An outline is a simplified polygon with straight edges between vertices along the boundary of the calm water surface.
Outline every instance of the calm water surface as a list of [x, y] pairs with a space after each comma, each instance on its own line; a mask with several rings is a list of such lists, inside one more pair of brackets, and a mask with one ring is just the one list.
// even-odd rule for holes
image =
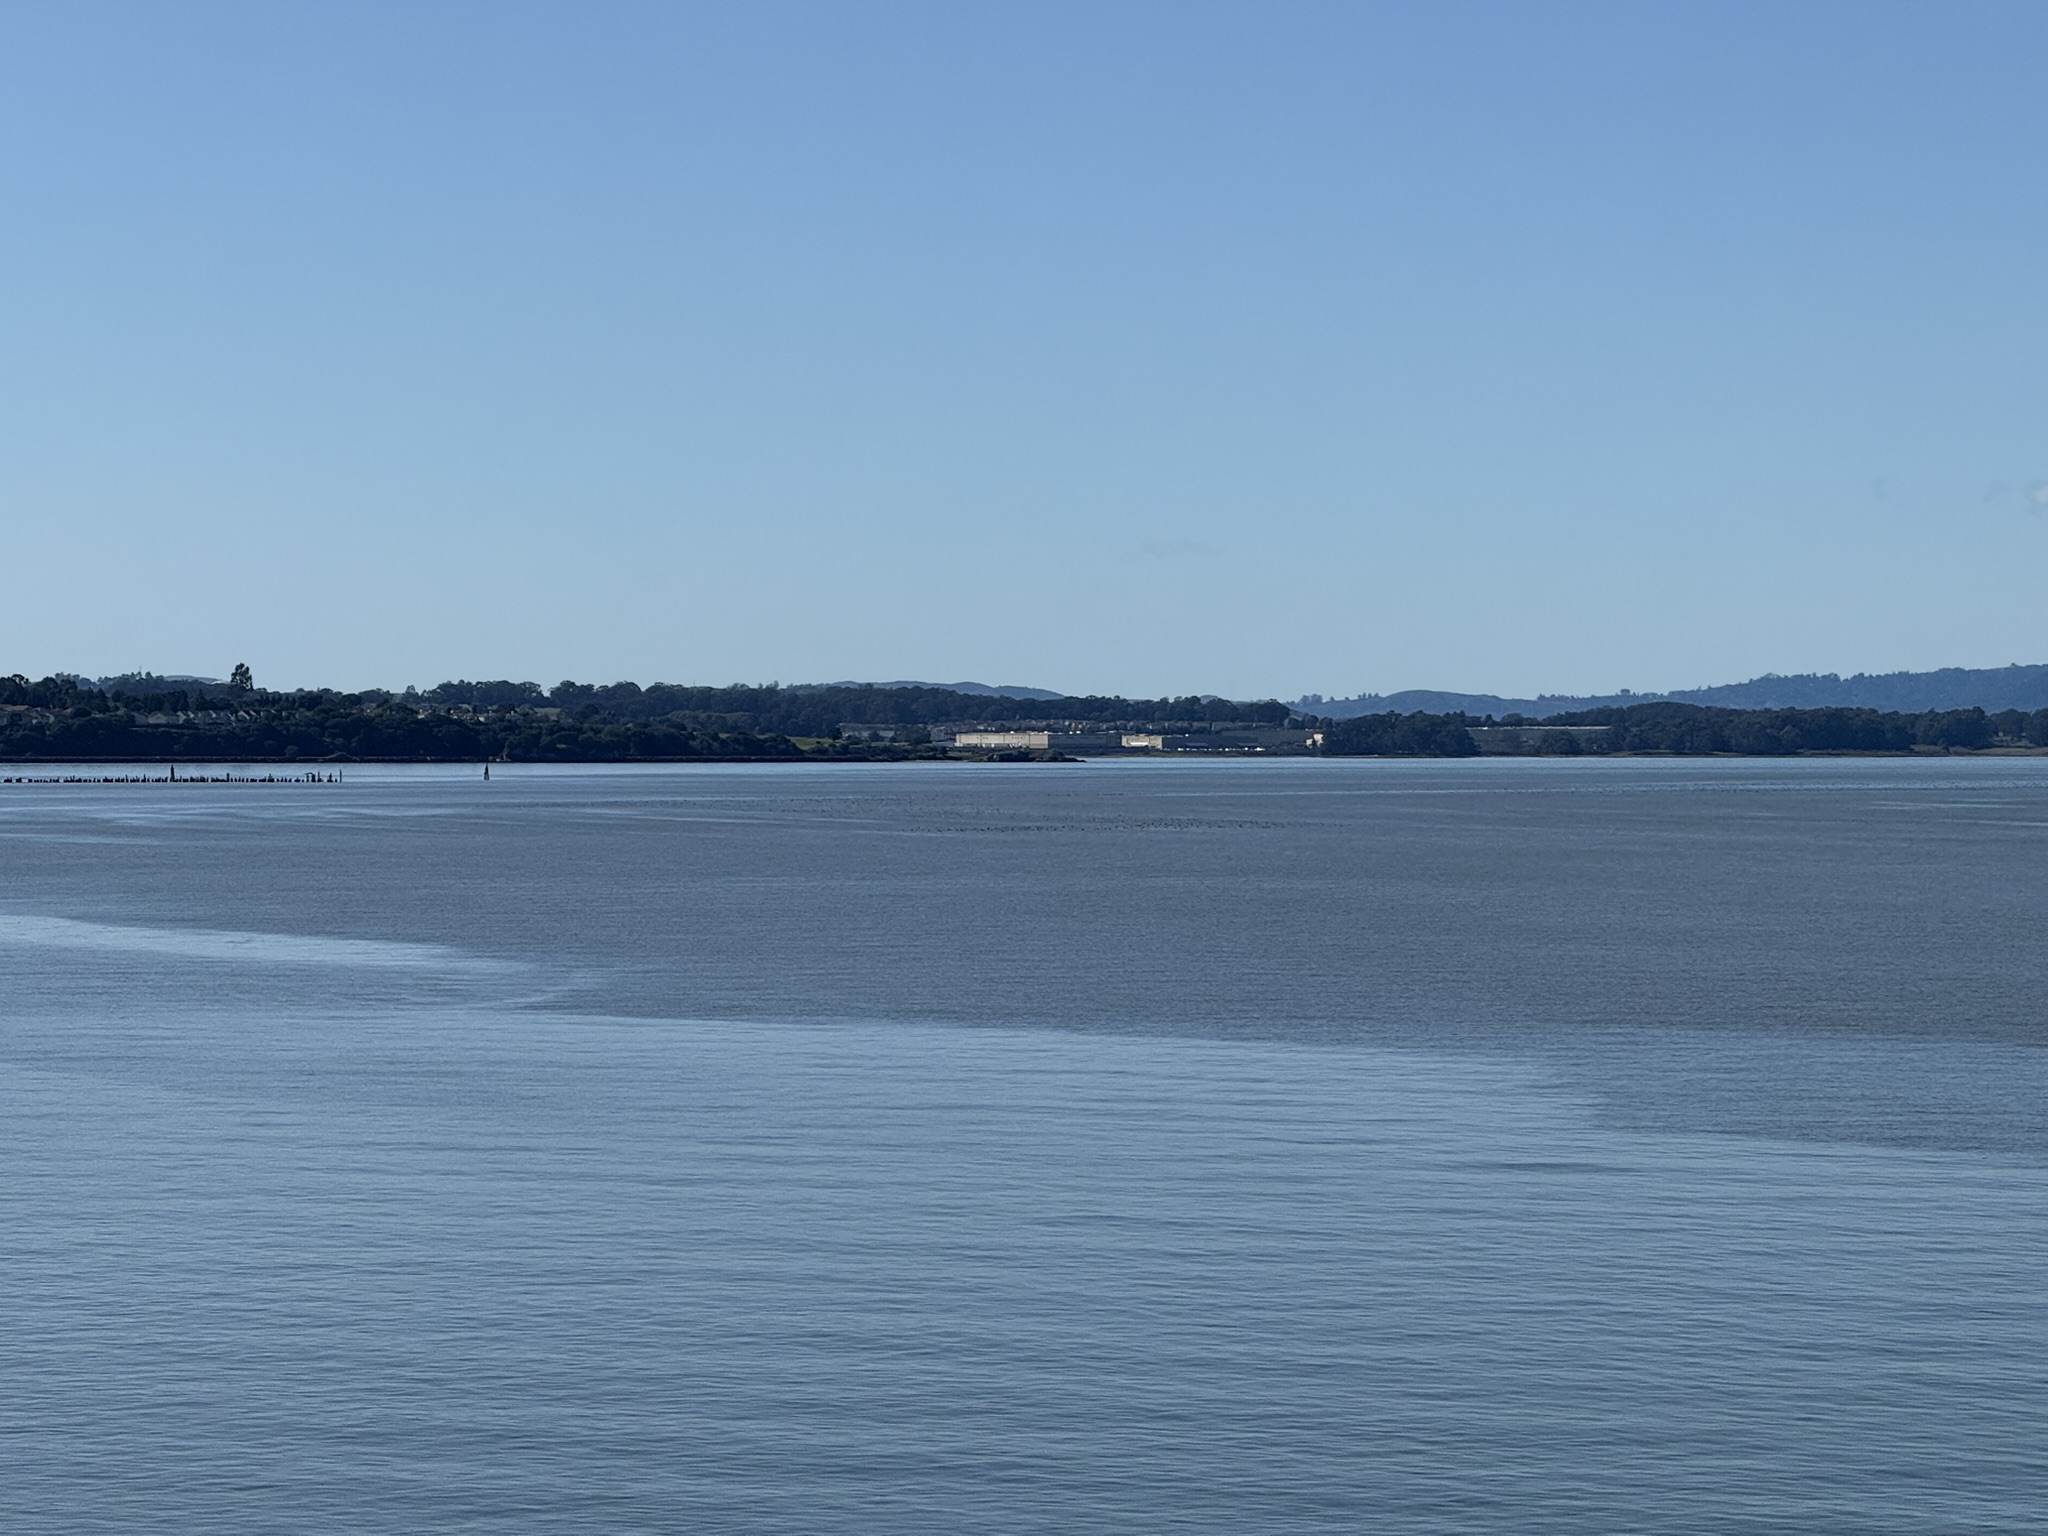
[[1906, 761], [1284, 762], [601, 770], [355, 770], [337, 787], [0, 785], [0, 1527], [12, 1532], [2040, 1532], [2048, 1508], [2048, 759]]

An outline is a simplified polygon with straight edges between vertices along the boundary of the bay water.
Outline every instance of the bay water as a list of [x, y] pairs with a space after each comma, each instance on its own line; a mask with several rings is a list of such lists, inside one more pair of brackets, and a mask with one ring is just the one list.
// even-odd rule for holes
[[2048, 759], [1253, 761], [563, 768], [349, 768], [345, 784], [0, 785], [0, 1528], [12, 1532], [2036, 1532], [2048, 1528]]

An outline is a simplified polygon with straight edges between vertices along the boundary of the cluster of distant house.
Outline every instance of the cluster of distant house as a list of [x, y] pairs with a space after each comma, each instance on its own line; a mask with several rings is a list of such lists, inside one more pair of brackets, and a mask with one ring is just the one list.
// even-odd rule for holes
[[[241, 722], [257, 719], [254, 711], [186, 711], [119, 711], [103, 717], [138, 725], [181, 725], [194, 724], [215, 725], [225, 722]], [[0, 705], [0, 730], [15, 727], [45, 727], [71, 717], [71, 710], [17, 705]]]

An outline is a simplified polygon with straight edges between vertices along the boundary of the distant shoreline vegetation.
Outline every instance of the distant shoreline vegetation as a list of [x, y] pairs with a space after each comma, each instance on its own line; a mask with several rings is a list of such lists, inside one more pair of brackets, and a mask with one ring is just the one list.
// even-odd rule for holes
[[[1145, 700], [1116, 697], [1013, 698], [934, 687], [601, 685], [455, 681], [424, 691], [265, 690], [240, 665], [228, 682], [138, 674], [112, 679], [0, 677], [0, 762], [508, 762], [891, 761], [1194, 753], [1434, 757], [1476, 756], [1901, 754], [2048, 749], [2048, 710], [1886, 712], [1860, 708], [1738, 710], [1664, 701], [1600, 708], [1534, 720], [1457, 713], [1391, 712], [1330, 719], [1275, 701], [1230, 701], [1211, 696]], [[1015, 737], [1004, 743], [971, 742], [974, 735]]]
[[1847, 708], [1732, 710], [1669, 701], [1565, 713], [1534, 721], [1514, 714], [1503, 718], [1415, 713], [1355, 716], [1324, 726], [1322, 751], [1327, 755], [1471, 756], [1476, 755], [1685, 755], [1791, 756], [1810, 753], [1876, 755], [2048, 748], [2048, 710], [1988, 712], [1977, 708], [1906, 713]]

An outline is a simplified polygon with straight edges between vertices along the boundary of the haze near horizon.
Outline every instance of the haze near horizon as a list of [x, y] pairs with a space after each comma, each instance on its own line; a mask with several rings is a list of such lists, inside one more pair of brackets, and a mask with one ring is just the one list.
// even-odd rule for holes
[[2032, 594], [2048, 545], [2038, 84], [2048, 13], [2029, 6], [1209, 6], [98, 5], [0, 17], [0, 186], [13, 216], [0, 250], [0, 511], [8, 555], [0, 671], [219, 672], [242, 659], [269, 685], [398, 685], [464, 676], [668, 680], [978, 677], [1090, 692], [1295, 697], [1434, 687], [1518, 695], [1676, 689], [1779, 673], [1997, 666], [2048, 658]]

